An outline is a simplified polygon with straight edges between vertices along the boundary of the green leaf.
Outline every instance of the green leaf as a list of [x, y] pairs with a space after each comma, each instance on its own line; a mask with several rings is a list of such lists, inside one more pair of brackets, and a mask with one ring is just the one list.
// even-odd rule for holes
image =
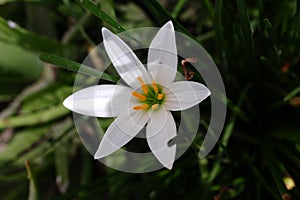
[[[225, 56], [226, 55], [224, 49], [225, 44], [224, 33], [222, 22], [223, 18], [222, 16], [223, 8], [223, 0], [216, 0], [214, 10], [214, 16], [213, 20], [214, 22], [213, 26], [215, 33], [215, 37], [214, 37], [219, 48], [219, 55], [223, 56], [222, 63], [224, 63], [225, 59], [224, 55]], [[224, 64], [224, 66], [227, 66], [227, 64]]]
[[27, 114], [35, 112], [38, 112], [56, 105], [61, 104], [66, 97], [72, 93], [73, 89], [72, 87], [68, 86], [64, 86], [56, 84], [52, 84], [54, 85], [50, 85], [42, 90], [34, 93], [24, 99], [22, 102], [21, 108], [19, 112], [21, 114]]
[[[69, 180], [70, 182], [69, 173], [69, 147], [68, 140], [64, 139], [62, 139], [58, 144], [54, 150], [55, 161], [56, 175], [56, 183], [58, 188], [61, 193], [66, 193], [67, 190], [69, 186]], [[58, 129], [57, 132], [53, 132], [58, 136], [61, 134]]]
[[274, 199], [279, 200], [283, 200], [277, 195], [276, 194], [276, 188], [273, 189], [267, 181], [266, 182], [265, 175], [258, 171], [259, 170], [255, 167], [250, 163], [249, 162], [250, 168], [252, 171], [257, 180], [258, 184], [262, 184], [262, 185], [269, 193], [270, 194], [271, 194]]
[[99, 1], [99, 2], [101, 6], [101, 10], [106, 13], [108, 13], [106, 14], [115, 21], [116, 21], [116, 16], [115, 9], [114, 0], [103, 0]]
[[0, 5], [2, 5], [15, 2], [40, 2], [43, 0], [0, 0]]
[[71, 47], [64, 45], [53, 39], [48, 38], [31, 32], [21, 27], [13, 22], [8, 20], [8, 21], [1, 17], [0, 18], [0, 41], [4, 41], [7, 43], [11, 43], [17, 45], [24, 48], [24, 49], [28, 49], [36, 51], [43, 51], [50, 52], [63, 53]]
[[146, 1], [141, 1], [140, 3], [144, 4], [146, 9], [151, 13], [152, 13], [152, 15], [159, 23], [159, 25], [163, 25], [165, 23], [170, 20], [172, 20], [176, 29], [181, 32], [195, 39], [193, 35], [186, 29], [175, 19], [172, 16], [160, 3], [155, 0], [148, 0]]
[[81, 64], [74, 61], [69, 60], [65, 58], [51, 54], [45, 53], [41, 53], [40, 58], [42, 61], [56, 65], [59, 67], [72, 71], [78, 72], [82, 74], [98, 77], [98, 78], [101, 77], [101, 79], [109, 81], [114, 82], [114, 83], [118, 81], [118, 78], [114, 77], [110, 75], [95, 69]]
[[[223, 38], [223, 34], [222, 17], [222, 12], [223, 4], [223, 0], [217, 0], [215, 4], [214, 13], [215, 13], [214, 18], [214, 28], [218, 39], [219, 38]], [[220, 42], [222, 41], [218, 42], [218, 45]]]
[[263, 25], [264, 29], [265, 37], [269, 38], [271, 34], [272, 26], [272, 25], [268, 18], [266, 18], [263, 20], [264, 26]]
[[299, 168], [300, 168], [300, 159], [295, 153], [295, 152], [290, 151], [289, 148], [287, 148], [280, 146], [275, 147], [277, 148], [283, 157], [287, 158]]
[[204, 0], [204, 3], [206, 7], [210, 17], [213, 18], [214, 14], [214, 10], [212, 4], [213, 3], [209, 0]]
[[59, 106], [49, 108], [49, 109], [41, 111], [36, 113], [32, 113], [24, 115], [17, 116], [11, 117], [4, 119], [0, 119], [0, 130], [3, 129], [7, 128], [14, 127], [31, 126], [49, 122], [57, 119], [68, 114], [70, 111], [63, 107], [63, 105], [57, 105]]
[[[224, 152], [224, 148], [226, 148], [228, 144], [228, 142], [233, 132], [236, 121], [240, 110], [233, 110], [234, 112], [230, 118], [224, 130], [224, 133], [221, 139], [221, 145], [218, 150], [219, 155], [222, 156], [223, 156]], [[217, 160], [214, 165], [207, 182], [210, 183], [215, 179], [218, 174], [218, 173], [221, 168], [221, 161], [219, 160]], [[239, 97], [237, 105], [238, 108], [241, 107], [245, 100], [247, 94], [250, 88], [250, 83], [242, 92]]]
[[272, 132], [271, 136], [277, 138], [277, 139], [281, 139], [293, 142], [297, 142], [300, 143], [300, 132], [298, 131], [281, 130], [280, 131]]
[[264, 158], [265, 158], [269, 169], [274, 181], [281, 196], [288, 194], [289, 194], [282, 180], [283, 180], [283, 173], [279, 165], [281, 164], [277, 157], [274, 154], [268, 147], [263, 147]]
[[[6, 143], [4, 148], [1, 152], [0, 156], [0, 160], [1, 166], [5, 162], [13, 160], [13, 161], [17, 161], [19, 155], [26, 151], [32, 146], [40, 140], [45, 134], [45, 133], [49, 127], [40, 127], [38, 128], [33, 128], [31, 129], [29, 128], [23, 131], [19, 131], [18, 133], [13, 135], [13, 136], [8, 143]], [[23, 159], [22, 163], [22, 165], [24, 161]]]
[[22, 82], [27, 82], [32, 81], [36, 79], [40, 76], [41, 73], [43, 68], [43, 64], [38, 58], [38, 56], [33, 53], [23, 49], [18, 46], [8, 44], [0, 41], [0, 53], [1, 51], [0, 60], [0, 68], [1, 74], [5, 74], [5, 73], [10, 75], [9, 79], [7, 81], [1, 80], [0, 82], [3, 84], [12, 84], [12, 81], [14, 76], [16, 77], [18, 81]]
[[245, 0], [237, 0], [237, 5], [239, 12], [240, 16], [240, 20], [242, 33], [244, 37], [246, 44], [250, 54], [251, 54], [251, 59], [255, 59], [255, 52], [253, 36], [251, 29], [249, 16], [248, 13], [246, 4]]
[[298, 87], [294, 89], [285, 96], [283, 100], [286, 101], [288, 101], [294, 97], [299, 93], [300, 93], [300, 87]]
[[117, 31], [122, 32], [126, 30], [118, 23], [112, 18], [104, 12], [91, 1], [89, 0], [74, 0], [78, 3], [84, 8], [100, 19], [104, 22], [108, 23], [110, 25], [116, 29]]
[[179, 0], [176, 4], [176, 5], [172, 13], [172, 17], [175, 19], [178, 17], [179, 13], [182, 9], [186, 3], [188, 1], [186, 0]]

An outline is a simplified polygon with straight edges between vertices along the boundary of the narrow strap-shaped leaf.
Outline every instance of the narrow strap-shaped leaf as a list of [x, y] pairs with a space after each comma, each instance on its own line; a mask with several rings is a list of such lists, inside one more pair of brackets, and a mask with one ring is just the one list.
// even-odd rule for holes
[[179, 13], [182, 9], [187, 1], [188, 0], [179, 0], [176, 4], [176, 5], [172, 13], [172, 17], [175, 18], [177, 18], [179, 14]]
[[[224, 148], [226, 148], [229, 140], [233, 132], [234, 127], [239, 113], [238, 110], [233, 110], [234, 112], [229, 121], [226, 127], [225, 127], [223, 136], [221, 140], [221, 146], [219, 146], [218, 153], [222, 156], [224, 153]], [[208, 183], [212, 183], [212, 182], [216, 177], [218, 173], [220, 168], [221, 162], [220, 160], [217, 160], [208, 178]], [[245, 99], [251, 85], [248, 85], [243, 91], [239, 97], [238, 104], [237, 102], [237, 107], [241, 107], [244, 102]]]
[[216, 35], [217, 42], [222, 52], [223, 50], [223, 41], [224, 39], [223, 34], [222, 17], [223, 0], [216, 0], [215, 6], [214, 9], [214, 27]]
[[211, 18], [213, 18], [214, 14], [213, 5], [212, 7], [212, 2], [209, 0], [204, 0], [204, 3], [207, 9], [208, 13]]
[[95, 69], [68, 59], [62, 57], [47, 53], [41, 53], [40, 55], [40, 59], [45, 62], [56, 65], [59, 67], [72, 71], [78, 72], [82, 74], [89, 75], [93, 76], [100, 77], [104, 80], [110, 81], [115, 83], [119, 79], [108, 74]]
[[0, 40], [4, 41], [8, 43], [15, 44], [26, 49], [28, 49], [36, 51], [59, 52], [63, 53], [68, 50], [71, 46], [69, 45], [62, 44], [58, 41], [44, 36], [39, 35], [19, 26], [19, 25], [12, 21], [4, 19], [5, 18], [0, 17]]
[[[36, 80], [40, 75], [42, 71], [43, 67], [43, 63], [39, 60], [38, 56], [32, 52], [25, 49], [21, 48], [18, 46], [3, 42], [2, 42], [0, 38], [0, 50], [1, 54], [0, 65], [0, 69], [2, 77], [0, 79], [4, 79], [6, 73], [10, 74], [9, 78], [6, 83], [7, 84], [10, 84], [14, 82], [12, 81], [11, 81], [14, 75], [16, 77], [18, 81], [24, 81], [22, 82]], [[3, 80], [0, 80], [2, 84], [6, 84]]]
[[263, 147], [262, 150], [264, 154], [264, 158], [266, 158], [266, 161], [271, 174], [278, 190], [281, 196], [287, 195], [289, 196], [288, 190], [287, 189], [284, 184], [283, 179], [283, 174], [281, 170], [280, 169], [280, 163], [277, 158], [271, 150], [271, 149], [267, 147]]
[[[55, 160], [54, 158], [55, 163], [56, 173], [56, 183], [58, 188], [61, 193], [65, 193], [68, 190], [69, 186], [70, 177], [69, 176], [69, 161], [68, 144], [68, 140], [64, 139], [62, 139], [59, 144], [56, 147], [54, 150], [54, 154]], [[62, 134], [59, 130], [55, 131], [54, 130], [54, 134], [58, 137]]]
[[148, 0], [146, 1], [140, 1], [140, 3], [144, 4], [146, 9], [151, 13], [153, 13], [153, 15], [152, 15], [157, 21], [165, 23], [166, 22], [170, 20], [172, 20], [176, 29], [177, 30], [193, 38], [194, 38], [189, 31], [182, 26], [177, 20], [173, 18], [171, 14], [158, 2], [155, 0]]
[[103, 21], [107, 23], [113, 27], [120, 32], [122, 32], [126, 30], [118, 23], [108, 15], [104, 12], [91, 1], [89, 0], [74, 0], [78, 3], [84, 8]]
[[258, 170], [257, 170], [256, 166], [255, 168], [251, 162], [250, 164], [249, 162], [250, 168], [255, 177], [258, 181], [257, 182], [263, 186], [272, 196], [275, 200], [281, 200], [281, 199], [277, 194], [276, 196], [276, 191], [273, 191], [277, 189], [275, 187], [271, 187], [270, 185], [265, 179], [264, 175]]
[[299, 131], [289, 130], [281, 130], [277, 131], [273, 131], [271, 136], [278, 139], [285, 140], [293, 142], [300, 142], [300, 133]]
[[250, 54], [251, 52], [252, 59], [255, 58], [254, 54], [255, 56], [254, 42], [253, 37], [250, 24], [250, 21], [247, 9], [246, 4], [244, 0], [237, 0], [237, 5], [240, 15], [241, 23], [241, 27], [242, 31], [245, 41], [247, 44], [249, 51]]
[[297, 95], [299, 92], [300, 94], [300, 87], [298, 87], [294, 89], [290, 92], [284, 97], [284, 101], [287, 101], [291, 99]]
[[275, 147], [279, 150], [278, 151], [281, 155], [281, 157], [289, 159], [291, 162], [295, 164], [295, 167], [296, 165], [299, 169], [300, 165], [300, 159], [294, 152], [294, 151], [279, 145]]
[[14, 127], [31, 126], [52, 121], [68, 114], [70, 111], [63, 107], [63, 105], [58, 105], [60, 106], [53, 107], [47, 110], [39, 112], [33, 114], [29, 114], [17, 116], [15, 116], [0, 120], [0, 130], [3, 129], [10, 127]]

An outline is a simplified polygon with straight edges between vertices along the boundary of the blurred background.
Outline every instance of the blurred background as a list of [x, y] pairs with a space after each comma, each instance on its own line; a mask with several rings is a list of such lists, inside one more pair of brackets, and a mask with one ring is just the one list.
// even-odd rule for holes
[[[232, 1], [216, 0], [189, 1], [185, 0], [134, 0], [130, 1], [112, 0], [56, 0], [0, 0], [0, 199], [173, 199], [211, 199], [215, 200], [236, 199], [250, 200], [270, 199], [281, 200], [300, 199], [300, 111], [300, 0], [259, 0], [255, 1], [237, 0]], [[227, 117], [221, 138], [211, 153], [205, 159], [199, 159], [198, 153], [210, 119], [210, 104], [207, 100], [200, 108], [207, 111], [201, 116], [199, 133], [188, 151], [176, 161], [172, 170], [163, 169], [146, 174], [133, 174], [117, 171], [107, 167], [94, 159], [86, 150], [79, 138], [74, 125], [71, 112], [62, 106], [62, 101], [72, 93], [76, 71], [90, 50], [102, 41], [101, 34], [101, 27], [106, 27], [116, 33], [135, 28], [151, 26], [160, 26], [169, 20], [173, 21], [176, 30], [190, 36], [206, 49], [217, 65], [222, 75], [227, 95]], [[99, 119], [100, 123], [107, 127], [112, 120]], [[107, 72], [107, 77], [113, 79], [116, 74]], [[202, 82], [200, 78], [195, 77], [191, 80]], [[178, 66], [179, 72], [183, 73], [182, 68]]]

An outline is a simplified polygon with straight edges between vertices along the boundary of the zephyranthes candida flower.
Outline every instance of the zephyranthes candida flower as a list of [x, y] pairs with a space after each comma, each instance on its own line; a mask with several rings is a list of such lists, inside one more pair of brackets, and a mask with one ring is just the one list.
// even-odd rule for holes
[[103, 27], [102, 31], [105, 49], [116, 70], [127, 85], [98, 85], [83, 89], [68, 97], [64, 102], [65, 107], [75, 112], [90, 116], [101, 117], [117, 117], [106, 131], [97, 151], [94, 156], [97, 159], [102, 158], [111, 154], [121, 148], [137, 135], [142, 128], [146, 126], [146, 136], [149, 147], [155, 156], [162, 165], [170, 169], [172, 168], [175, 157], [176, 149], [176, 144], [169, 147], [169, 141], [173, 139], [176, 135], [176, 124], [170, 111], [175, 111], [184, 110], [198, 104], [203, 100], [210, 95], [210, 91], [202, 84], [191, 81], [183, 81], [173, 82], [177, 72], [177, 65], [178, 61], [175, 37], [175, 33], [172, 22], [168, 21], [158, 32], [152, 41], [149, 48], [146, 69], [144, 66], [133, 52], [118, 36]]

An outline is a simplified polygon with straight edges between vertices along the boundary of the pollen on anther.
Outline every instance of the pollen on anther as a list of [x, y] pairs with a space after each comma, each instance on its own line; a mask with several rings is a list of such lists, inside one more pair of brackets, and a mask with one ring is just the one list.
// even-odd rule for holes
[[152, 105], [151, 109], [154, 110], [158, 108], [159, 104], [156, 104]]
[[132, 95], [141, 100], [144, 101], [148, 98], [147, 97], [135, 91], [134, 92], [133, 90]]
[[163, 96], [163, 94], [158, 94], [157, 98], [158, 100], [162, 100]]
[[140, 110], [147, 109], [148, 108], [148, 104], [145, 104], [141, 105], [133, 107], [133, 110]]
[[144, 81], [143, 80], [139, 75], [137, 78], [137, 79], [139, 82], [141, 86], [144, 93], [144, 94], [148, 94], [148, 88]]
[[152, 81], [152, 85], [155, 93], [158, 93], [158, 88], [156, 83], [153, 79]]

